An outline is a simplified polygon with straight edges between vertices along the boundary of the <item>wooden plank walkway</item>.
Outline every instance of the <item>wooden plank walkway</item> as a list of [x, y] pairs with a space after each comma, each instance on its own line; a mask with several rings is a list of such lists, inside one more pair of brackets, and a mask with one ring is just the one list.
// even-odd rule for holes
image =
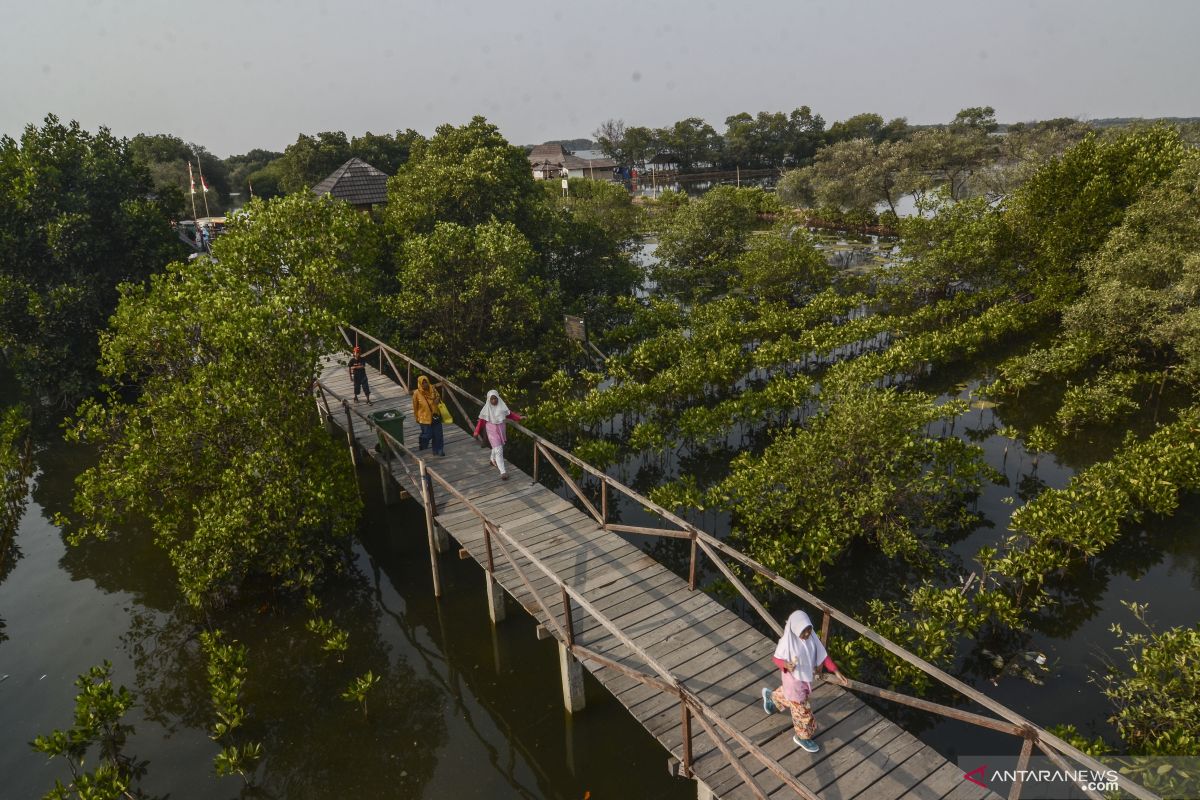
[[[835, 800], [897, 800], [901, 798], [975, 800], [996, 796], [966, 780], [954, 764], [832, 682], [817, 685], [811, 703], [819, 726], [820, 753], [809, 754], [794, 746], [789, 716], [763, 714], [759, 689], [778, 684], [771, 660], [774, 643], [702, 591], [690, 591], [687, 583], [616, 533], [604, 530], [595, 519], [510, 464], [510, 479], [502, 482], [485, 451], [457, 424], [445, 426], [445, 457], [428, 456], [427, 465], [556, 574], [550, 579], [522, 555], [512, 554], [552, 615], [561, 621], [564, 610], [557, 580], [570, 586], [662, 666], [819, 797]], [[607, 665], [585, 660], [584, 665], [677, 760], [684, 756], [680, 701]], [[692, 724], [692, 772], [717, 798], [752, 798], [753, 791], [702, 729]], [[487, 560], [483, 525], [476, 513], [444, 489], [436, 487], [436, 523], [485, 568]], [[574, 642], [618, 663], [646, 672], [642, 659], [594, 618], [572, 603]], [[368, 368], [372, 405], [359, 404], [361, 413], [393, 409], [405, 412], [404, 444], [416, 451], [419, 430], [411, 416], [411, 401], [404, 389], [374, 369]], [[383, 460], [375, 451], [377, 436], [361, 419], [354, 418], [355, 440], [413, 499], [422, 502], [418, 471], [408, 459]], [[354, 401], [346, 364], [348, 353], [326, 358], [320, 380], [329, 392], [330, 421], [346, 432], [348, 415], [333, 401]], [[514, 568], [496, 553], [494, 576], [500, 586], [543, 626], [553, 626]], [[795, 797], [797, 793], [742, 748], [731, 744], [746, 770], [771, 797]]]

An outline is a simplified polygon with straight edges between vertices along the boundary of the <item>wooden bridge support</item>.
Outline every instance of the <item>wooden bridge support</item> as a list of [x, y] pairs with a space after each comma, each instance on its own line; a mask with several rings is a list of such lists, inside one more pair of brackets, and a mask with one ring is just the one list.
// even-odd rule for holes
[[383, 498], [385, 505], [394, 505], [398, 503], [400, 499], [400, 492], [398, 487], [394, 481], [386, 461], [380, 461], [379, 465], [381, 485]]
[[558, 642], [561, 678], [562, 678], [564, 704], [568, 712], [575, 713], [583, 710], [586, 706], [583, 673], [583, 666], [575, 657], [564, 643]]
[[489, 617], [493, 623], [501, 622], [506, 618], [505, 591], [492, 575], [485, 573], [485, 580]]
[[697, 800], [717, 800], [716, 797], [712, 791], [705, 783], [698, 779], [696, 779], [697, 791]]

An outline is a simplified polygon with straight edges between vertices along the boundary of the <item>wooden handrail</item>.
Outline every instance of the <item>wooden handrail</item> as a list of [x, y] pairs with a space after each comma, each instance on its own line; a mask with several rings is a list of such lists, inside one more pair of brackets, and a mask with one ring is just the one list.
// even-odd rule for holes
[[[911, 652], [880, 635], [855, 619], [684, 519], [519, 423], [511, 420], [509, 425], [533, 441], [561, 475], [564, 471], [552, 456], [560, 457], [687, 533], [713, 561], [765, 623], [777, 632], [783, 633], [779, 623], [717, 557], [717, 553], [734, 560], [790, 594], [809, 604], [869, 641], [1011, 723], [1012, 728], [1000, 728], [1004, 723], [983, 726], [1008, 732], [1021, 731], [1031, 732], [1036, 746], [1049, 754], [1049, 748], [1098, 773], [1109, 770], [1102, 763], [1014, 711]], [[352, 342], [344, 329], [349, 329], [402, 359], [466, 398], [482, 405], [482, 401], [463, 388], [377, 338], [348, 324], [341, 332], [347, 343]], [[1158, 796], [1124, 776], [1118, 775], [1120, 789], [1142, 800], [1161, 800]], [[430, 470], [431, 474], [482, 519], [487, 517]], [[568, 481], [596, 518], [599, 514], [573, 483]], [[980, 725], [979, 721], [987, 718], [973, 715], [979, 719], [961, 718], [965, 723]], [[902, 696], [912, 701], [926, 701], [892, 692], [897, 703]], [[424, 461], [402, 445], [402, 449], [418, 461]], [[935, 709], [925, 708], [935, 713], [944, 713], [945, 705]], [[622, 526], [608, 525], [609, 530], [620, 530]]]

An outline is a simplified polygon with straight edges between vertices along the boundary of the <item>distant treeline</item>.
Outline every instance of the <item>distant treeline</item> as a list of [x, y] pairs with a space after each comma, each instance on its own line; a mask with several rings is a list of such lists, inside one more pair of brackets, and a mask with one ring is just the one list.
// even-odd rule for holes
[[682, 171], [713, 168], [794, 168], [808, 165], [820, 149], [846, 141], [868, 140], [875, 144], [904, 141], [921, 131], [956, 127], [985, 128], [988, 133], [997, 134], [1042, 129], [1133, 127], [1163, 123], [1179, 128], [1188, 141], [1200, 140], [1200, 117], [1176, 117], [1151, 120], [1136, 118], [1115, 118], [1087, 121], [1070, 118], [1003, 124], [996, 122], [994, 108], [985, 106], [963, 109], [950, 123], [914, 125], [902, 116], [885, 121], [879, 114], [862, 113], [827, 126], [823, 117], [804, 105], [788, 113], [761, 111], [754, 115], [744, 112], [726, 117], [722, 133], [700, 117], [691, 117], [662, 128], [628, 125], [623, 119], [608, 119], [594, 133], [597, 148], [626, 166], [642, 166], [659, 154]]
[[[903, 116], [888, 120], [875, 113], [862, 113], [827, 125], [823, 117], [804, 105], [790, 112], [739, 113], [726, 118], [723, 133], [701, 118], [693, 116], [662, 128], [628, 125], [621, 119], [608, 119], [588, 138], [551, 140], [569, 151], [598, 149], [625, 166], [643, 167], [658, 154], [681, 170], [753, 168], [789, 169], [810, 165], [820, 150], [842, 142], [868, 140], [874, 144], [907, 141], [921, 131], [967, 127], [997, 134], [1047, 129], [1131, 127], [1154, 122], [1137, 118], [1112, 118], [1081, 122], [1068, 118], [1025, 123], [997, 124], [992, 107], [967, 108], [945, 125], [911, 125]], [[259, 149], [221, 159], [201, 145], [167, 134], [139, 134], [130, 141], [132, 154], [148, 166], [156, 186], [173, 186], [188, 194], [187, 162], [199, 164], [195, 177], [198, 203], [203, 201], [200, 171], [208, 188], [208, 210], [216, 215], [252, 195], [268, 198], [316, 184], [351, 157], [358, 157], [391, 175], [426, 141], [421, 133], [408, 129], [390, 134], [367, 133], [353, 137], [340, 130], [301, 135], [282, 152]], [[1174, 117], [1160, 120], [1180, 128], [1187, 140], [1200, 140], [1200, 117]]]

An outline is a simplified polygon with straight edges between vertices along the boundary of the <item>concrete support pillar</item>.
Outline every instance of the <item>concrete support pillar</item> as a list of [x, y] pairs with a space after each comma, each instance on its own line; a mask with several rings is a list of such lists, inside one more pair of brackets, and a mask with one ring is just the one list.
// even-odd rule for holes
[[399, 502], [399, 492], [388, 465], [386, 461], [381, 461], [379, 465], [382, 493], [385, 505], [394, 505]]
[[484, 574], [486, 589], [489, 617], [494, 624], [506, 619], [505, 591], [495, 579], [485, 571]]
[[717, 800], [711, 789], [704, 783], [698, 779], [696, 780], [697, 790], [697, 800]]
[[585, 706], [585, 697], [583, 671], [582, 664], [574, 657], [565, 644], [559, 641], [558, 645], [564, 704], [567, 710], [573, 713], [583, 710]]

